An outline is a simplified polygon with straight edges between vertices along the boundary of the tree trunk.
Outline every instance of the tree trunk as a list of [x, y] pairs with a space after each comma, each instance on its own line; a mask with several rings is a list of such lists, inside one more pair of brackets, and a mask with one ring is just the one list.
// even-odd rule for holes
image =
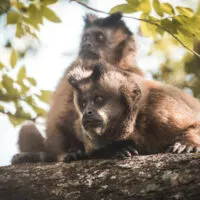
[[3, 167], [0, 168], [0, 200], [60, 200], [64, 199], [75, 200], [121, 200], [125, 199], [136, 200], [144, 199], [161, 200], [169, 199], [194, 200], [200, 200], [200, 154], [158, 154], [160, 155], [138, 156], [128, 160], [88, 160], [73, 162], [69, 164], [62, 163], [46, 164], [27, 164]]

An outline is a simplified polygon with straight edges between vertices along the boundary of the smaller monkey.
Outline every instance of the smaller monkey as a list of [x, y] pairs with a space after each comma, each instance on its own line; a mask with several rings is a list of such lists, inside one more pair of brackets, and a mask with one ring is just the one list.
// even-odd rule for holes
[[[123, 71], [114, 67], [98, 64], [94, 66], [94, 69], [88, 71], [81, 67], [76, 69], [68, 74], [69, 83], [74, 87], [74, 103], [79, 117], [75, 124], [76, 132], [83, 142], [87, 155], [95, 155], [95, 151], [101, 156], [101, 148], [104, 155], [110, 153], [108, 150], [112, 149], [112, 153], [122, 152], [124, 156], [131, 156], [137, 154], [137, 150], [142, 155], [168, 152], [177, 153], [188, 153], [200, 151], [200, 103], [194, 98], [186, 94], [180, 90], [172, 86], [163, 84], [155, 81], [146, 80], [142, 77], [135, 74]], [[116, 151], [113, 152], [113, 146]]]

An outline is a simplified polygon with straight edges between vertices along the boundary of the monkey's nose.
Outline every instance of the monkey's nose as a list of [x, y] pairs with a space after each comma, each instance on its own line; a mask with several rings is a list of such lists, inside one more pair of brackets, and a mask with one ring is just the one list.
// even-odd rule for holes
[[83, 48], [91, 48], [92, 47], [91, 43], [88, 42], [83, 44]]
[[87, 115], [92, 115], [93, 113], [90, 109], [88, 112], [87, 110]]

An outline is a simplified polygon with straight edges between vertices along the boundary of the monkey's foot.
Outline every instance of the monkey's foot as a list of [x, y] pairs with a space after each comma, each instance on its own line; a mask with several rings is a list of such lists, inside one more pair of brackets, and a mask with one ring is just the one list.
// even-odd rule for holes
[[22, 153], [15, 154], [12, 158], [11, 162], [12, 164], [29, 163], [48, 162], [56, 162], [57, 160], [56, 156], [54, 155], [48, 154], [45, 152], [20, 152]]
[[114, 145], [116, 149], [116, 154], [115, 152], [114, 158], [125, 159], [133, 157], [131, 156], [139, 155], [138, 151], [135, 148], [135, 146], [132, 141], [123, 141], [118, 143], [117, 143]]
[[82, 160], [86, 158], [86, 154], [81, 150], [74, 150], [72, 151], [72, 150], [67, 153], [63, 155], [62, 161], [68, 163], [72, 161]]
[[190, 145], [182, 144], [178, 142], [176, 142], [176, 143], [168, 148], [166, 152], [169, 153], [179, 153], [177, 154], [184, 153], [199, 153], [200, 151], [200, 147], [198, 147], [194, 145]]
[[12, 158], [11, 163], [13, 164], [28, 163], [33, 163], [40, 162], [40, 157], [41, 157], [39, 152], [37, 153], [22, 152], [22, 153], [15, 154]]

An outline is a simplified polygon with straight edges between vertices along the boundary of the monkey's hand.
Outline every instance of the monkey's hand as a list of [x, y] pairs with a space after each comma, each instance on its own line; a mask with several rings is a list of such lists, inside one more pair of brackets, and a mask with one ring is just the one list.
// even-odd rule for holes
[[176, 143], [168, 148], [166, 152], [169, 153], [179, 153], [177, 154], [184, 153], [199, 153], [200, 151], [200, 147], [193, 145], [186, 144], [182, 144], [178, 142], [176, 142]]
[[128, 141], [123, 141], [117, 142], [113, 144], [113, 148], [114, 148], [116, 152], [114, 153], [113, 158], [125, 159], [130, 158], [133, 156], [138, 155], [139, 155], [138, 151], [135, 148], [135, 144], [130, 140], [126, 140]]
[[62, 156], [62, 161], [68, 163], [72, 161], [82, 160], [87, 158], [87, 156], [85, 152], [81, 150], [77, 149], [79, 150], [75, 149], [69, 149], [69, 151]]
[[87, 158], [92, 159], [126, 159], [131, 157], [135, 155], [139, 155], [138, 151], [135, 149], [135, 145], [134, 144], [131, 140], [126, 140], [128, 141], [121, 141], [115, 142], [101, 149], [97, 149], [92, 152], [88, 153]]

